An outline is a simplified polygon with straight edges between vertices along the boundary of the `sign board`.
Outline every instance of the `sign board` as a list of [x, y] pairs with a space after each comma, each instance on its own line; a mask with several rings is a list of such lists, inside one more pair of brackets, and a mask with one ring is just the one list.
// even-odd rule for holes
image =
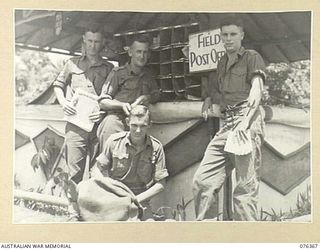
[[218, 61], [225, 53], [225, 49], [221, 40], [220, 35], [220, 29], [214, 29], [216, 30], [211, 30], [197, 33], [189, 35], [189, 69], [191, 73], [194, 72], [206, 71], [216, 69]]

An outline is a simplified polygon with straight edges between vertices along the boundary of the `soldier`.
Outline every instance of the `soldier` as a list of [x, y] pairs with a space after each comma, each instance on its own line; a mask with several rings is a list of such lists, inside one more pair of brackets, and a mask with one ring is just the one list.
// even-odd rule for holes
[[[148, 134], [148, 130], [150, 126], [150, 112], [147, 107], [140, 105], [136, 105], [131, 111], [129, 116], [126, 121], [130, 131], [125, 132], [121, 132], [111, 135], [105, 144], [105, 151], [100, 154], [97, 158], [97, 165], [92, 170], [92, 177], [95, 178], [102, 176], [106, 176], [119, 181], [126, 185], [136, 196], [138, 202], [149, 208], [148, 200], [160, 192], [164, 189], [165, 179], [168, 175], [165, 163], [165, 157], [162, 145], [158, 140]], [[144, 216], [145, 219], [152, 216], [150, 208], [148, 209]]]
[[[96, 27], [91, 27], [84, 32], [83, 39], [83, 44], [84, 54], [81, 56], [73, 57], [66, 62], [66, 63], [53, 84], [55, 93], [59, 102], [63, 109], [65, 115], [72, 115], [77, 112], [71, 102], [65, 96], [66, 87], [70, 86], [72, 94], [78, 88], [98, 96], [102, 95], [102, 88], [107, 78], [113, 67], [113, 65], [101, 57], [100, 52], [103, 50], [105, 41], [103, 31]], [[65, 139], [66, 149], [66, 159], [70, 177], [72, 181], [76, 184], [82, 181], [86, 163], [86, 157], [88, 153], [91, 155], [91, 160], [93, 160], [94, 148], [97, 144], [96, 129], [97, 125], [104, 116], [105, 112], [103, 111], [99, 111], [89, 115], [90, 120], [96, 124], [92, 132], [88, 132], [68, 122], [66, 125], [66, 135]], [[78, 217], [76, 211], [73, 211], [74, 218]], [[71, 204], [74, 204], [76, 198], [72, 198]]]
[[128, 130], [125, 120], [126, 117], [134, 106], [141, 104], [146, 105], [157, 102], [159, 98], [159, 89], [149, 70], [145, 68], [148, 58], [150, 44], [148, 35], [140, 35], [133, 38], [128, 51], [130, 58], [130, 62], [123, 66], [113, 69], [107, 80], [107, 84], [104, 86], [103, 91], [105, 98], [101, 99], [100, 106], [103, 110], [108, 111], [108, 114], [101, 123], [97, 131], [97, 135], [99, 139], [101, 152], [103, 152], [105, 143], [111, 134], [122, 131]]
[[[229, 16], [220, 23], [221, 37], [227, 53], [222, 57], [218, 64], [217, 71], [217, 84], [210, 82], [212, 85], [217, 87], [216, 93], [220, 93], [219, 100], [214, 99], [209, 96], [205, 99], [203, 106], [203, 117], [206, 118], [209, 110], [213, 102], [220, 103], [221, 110], [224, 115], [222, 119], [224, 123], [221, 129], [210, 142], [200, 165], [194, 176], [193, 183], [193, 189], [195, 205], [196, 219], [201, 220], [212, 218], [212, 204], [216, 202], [217, 193], [223, 184], [227, 176], [231, 174], [231, 170], [235, 167], [236, 175], [236, 184], [233, 195], [234, 220], [258, 220], [258, 214], [257, 206], [258, 200], [259, 176], [257, 172], [261, 162], [261, 144], [263, 137], [263, 129], [264, 125], [263, 118], [260, 112], [260, 103], [265, 75], [263, 71], [265, 66], [262, 58], [256, 51], [244, 49], [241, 44], [244, 37], [243, 25], [242, 20], [235, 16]], [[250, 130], [252, 145], [252, 152], [244, 155], [239, 155], [228, 153], [224, 149], [230, 131], [237, 133], [242, 139], [246, 136], [244, 132]]]

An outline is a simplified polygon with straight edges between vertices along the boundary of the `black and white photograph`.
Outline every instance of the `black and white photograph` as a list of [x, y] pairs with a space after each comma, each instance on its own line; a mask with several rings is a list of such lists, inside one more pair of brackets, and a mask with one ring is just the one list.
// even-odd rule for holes
[[12, 224], [66, 223], [81, 224], [87, 223], [190, 222], [228, 223], [233, 222], [280, 223], [313, 223], [313, 194], [311, 154], [311, 121], [312, 11], [286, 11], [174, 12], [94, 10], [30, 9], [15, 8], [14, 13], [14, 151], [12, 213]]

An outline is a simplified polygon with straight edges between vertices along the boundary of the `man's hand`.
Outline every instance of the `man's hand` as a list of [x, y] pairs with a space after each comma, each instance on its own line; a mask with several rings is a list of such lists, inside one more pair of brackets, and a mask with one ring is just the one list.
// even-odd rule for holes
[[131, 111], [132, 107], [129, 103], [123, 103], [122, 106], [122, 110], [124, 111], [125, 115], [129, 116]]
[[211, 97], [207, 97], [204, 101], [202, 107], [202, 116], [206, 122], [207, 118], [208, 120], [208, 116], [209, 112], [213, 112], [212, 105]]
[[156, 183], [148, 189], [145, 191], [136, 196], [138, 202], [142, 202], [151, 199], [151, 198], [164, 190], [165, 180], [160, 180], [160, 181]]
[[249, 127], [249, 119], [246, 118], [248, 117], [244, 118], [237, 123], [236, 124], [233, 130], [236, 131], [244, 131], [248, 129]]
[[99, 112], [94, 112], [90, 114], [89, 115], [89, 119], [94, 123], [101, 121], [104, 116], [107, 113], [104, 111], [97, 111]]
[[63, 109], [65, 115], [75, 115], [76, 113], [76, 111], [74, 107], [71, 102], [67, 101], [69, 100], [65, 100], [61, 102], [60, 103]]

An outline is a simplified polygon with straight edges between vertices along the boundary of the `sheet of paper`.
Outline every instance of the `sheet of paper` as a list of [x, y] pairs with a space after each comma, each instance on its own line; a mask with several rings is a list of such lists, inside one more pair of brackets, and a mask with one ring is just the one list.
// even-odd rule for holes
[[77, 89], [74, 94], [71, 101], [74, 106], [76, 110], [76, 114], [74, 115], [69, 116], [65, 116], [65, 119], [69, 122], [83, 129], [88, 132], [92, 131], [94, 124], [89, 118], [90, 113], [98, 112], [100, 109], [98, 103], [98, 96], [92, 94], [84, 91], [80, 89]]
[[248, 154], [252, 152], [252, 148], [251, 135], [250, 130], [245, 130], [247, 131], [231, 131], [228, 136], [225, 146], [224, 151], [232, 153], [238, 155], [244, 155]]

